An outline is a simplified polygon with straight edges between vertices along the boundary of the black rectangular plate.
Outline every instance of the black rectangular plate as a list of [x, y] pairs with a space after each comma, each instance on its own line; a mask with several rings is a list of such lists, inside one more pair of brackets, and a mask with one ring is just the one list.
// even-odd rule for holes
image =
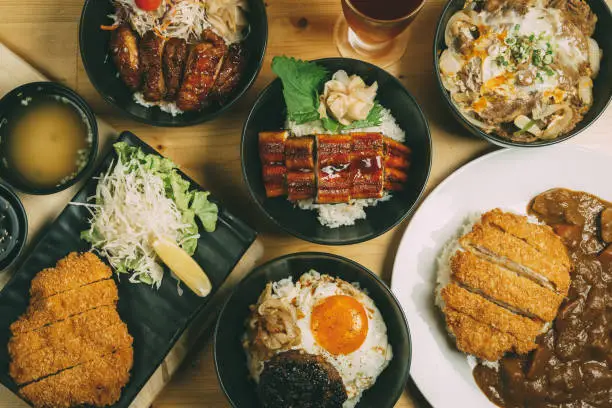
[[[113, 407], [118, 408], [127, 408], [159, 366], [190, 323], [206, 305], [256, 238], [256, 232], [244, 223], [229, 213], [217, 202], [211, 198], [219, 207], [219, 218], [216, 229], [212, 234], [201, 230], [197, 248], [194, 258], [207, 273], [213, 285], [212, 293], [206, 298], [199, 298], [183, 285], [184, 291], [182, 296], [178, 296], [176, 280], [166, 271], [159, 291], [146, 285], [129, 283], [128, 275], [115, 276], [119, 291], [118, 311], [134, 340], [134, 361], [130, 381], [123, 390], [121, 398]], [[68, 205], [20, 265], [11, 279], [0, 293], [0, 382], [18, 395], [18, 388], [9, 375], [9, 357], [7, 347], [10, 336], [10, 326], [27, 308], [29, 301], [29, 291], [31, 280], [42, 269], [54, 266], [58, 260], [75, 251], [89, 251], [90, 245], [80, 239], [80, 232], [88, 228], [89, 212], [84, 206]], [[139, 147], [146, 153], [159, 154], [130, 132], [123, 132], [118, 140]], [[95, 192], [97, 181], [92, 177], [75, 196], [72, 202], [83, 202]], [[113, 149], [104, 159], [93, 175], [105, 172], [117, 157]], [[190, 181], [192, 189], [203, 190], [192, 180], [181, 172], [182, 177]]]

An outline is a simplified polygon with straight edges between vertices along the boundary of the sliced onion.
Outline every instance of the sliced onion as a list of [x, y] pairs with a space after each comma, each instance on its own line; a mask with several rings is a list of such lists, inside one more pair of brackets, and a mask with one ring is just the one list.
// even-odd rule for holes
[[580, 99], [586, 106], [590, 106], [593, 101], [593, 83], [592, 78], [585, 76], [579, 78], [578, 83], [578, 95]]
[[449, 49], [445, 49], [442, 53], [439, 60], [439, 64], [441, 73], [445, 75], [454, 75], [462, 69], [463, 65], [463, 60], [456, 53]]
[[542, 134], [542, 130], [535, 123], [535, 121], [524, 115], [518, 115], [514, 120], [514, 124], [520, 129], [524, 132], [528, 132], [539, 138]]
[[545, 118], [553, 114], [563, 108], [566, 105], [560, 104], [556, 104], [552, 105], [548, 105], [544, 107], [537, 107], [533, 109], [532, 114], [533, 118], [536, 120], [540, 120]]
[[562, 109], [561, 115], [554, 119], [552, 121], [544, 131], [540, 137], [543, 139], [553, 139], [557, 137], [568, 128], [572, 121], [574, 113], [572, 109], [568, 105], [564, 105]]
[[462, 22], [472, 25], [474, 25], [473, 19], [464, 11], [459, 11], [452, 16], [449, 20], [446, 26], [445, 31], [445, 42], [447, 47], [451, 48], [454, 43], [454, 36], [451, 31], [455, 24]]
[[592, 77], [594, 78], [598, 75], [600, 68], [601, 56], [601, 51], [596, 41], [592, 38], [588, 38], [588, 51], [589, 61], [592, 71]]

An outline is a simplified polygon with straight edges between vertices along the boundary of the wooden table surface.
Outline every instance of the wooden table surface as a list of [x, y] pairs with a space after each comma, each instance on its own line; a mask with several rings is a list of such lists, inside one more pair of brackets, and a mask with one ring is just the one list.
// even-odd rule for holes
[[[80, 59], [77, 36], [82, 0], [0, 0], [0, 40], [48, 77], [74, 88], [88, 101], [99, 116], [118, 130], [130, 130], [180, 165], [188, 174], [212, 191], [233, 213], [242, 217], [260, 232], [265, 251], [262, 262], [289, 253], [304, 251], [325, 251], [349, 257], [374, 271], [390, 282], [394, 257], [407, 222], [384, 235], [366, 243], [342, 247], [327, 247], [308, 243], [283, 233], [262, 215], [252, 202], [241, 176], [239, 148], [242, 125], [257, 95], [274, 77], [269, 67], [272, 56], [284, 54], [305, 59], [312, 59], [339, 55], [332, 41], [333, 26], [340, 14], [340, 0], [267, 0], [270, 35], [264, 67], [252, 89], [230, 110], [220, 118], [200, 126], [178, 129], [157, 128], [141, 124], [126, 118], [119, 111], [103, 101], [89, 81]], [[430, 122], [434, 144], [433, 167], [428, 186], [428, 191], [460, 166], [495, 148], [486, 142], [472, 137], [458, 125], [444, 105], [434, 80], [432, 58], [432, 47], [435, 24], [444, 4], [445, 0], [429, 0], [410, 28], [411, 38], [405, 57], [387, 70], [396, 75], [421, 104]], [[169, 385], [152, 406], [156, 408], [177, 407], [204, 407], [219, 408], [229, 406], [218, 385], [213, 366], [211, 337], [209, 332], [201, 340]], [[610, 107], [601, 119], [586, 132], [570, 142], [612, 150], [612, 142], [607, 141], [606, 132], [612, 125], [612, 112]], [[409, 383], [397, 406], [403, 408], [428, 406], [414, 385]], [[0, 408], [26, 406], [15, 397], [4, 392], [0, 394]]]

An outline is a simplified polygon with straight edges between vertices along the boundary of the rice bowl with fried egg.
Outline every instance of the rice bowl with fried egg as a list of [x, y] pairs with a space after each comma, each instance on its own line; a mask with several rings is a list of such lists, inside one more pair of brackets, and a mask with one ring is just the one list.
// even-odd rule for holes
[[296, 350], [320, 358], [331, 365], [341, 378], [346, 394], [342, 407], [351, 408], [357, 405], [363, 392], [374, 385], [378, 377], [389, 364], [394, 356], [387, 337], [387, 328], [380, 312], [372, 299], [355, 284], [310, 270], [301, 276], [295, 283], [289, 278], [269, 283], [256, 304], [251, 307], [252, 312], [247, 322], [247, 331], [243, 338], [243, 346], [247, 355], [249, 374], [258, 384], [271, 359], [284, 353]]

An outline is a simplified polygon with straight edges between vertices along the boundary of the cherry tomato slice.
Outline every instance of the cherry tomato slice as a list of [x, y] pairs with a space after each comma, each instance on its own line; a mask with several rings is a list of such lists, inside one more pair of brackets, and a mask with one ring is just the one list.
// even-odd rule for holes
[[145, 11], [154, 11], [158, 9], [161, 4], [162, 0], [135, 0], [136, 5], [141, 9]]

